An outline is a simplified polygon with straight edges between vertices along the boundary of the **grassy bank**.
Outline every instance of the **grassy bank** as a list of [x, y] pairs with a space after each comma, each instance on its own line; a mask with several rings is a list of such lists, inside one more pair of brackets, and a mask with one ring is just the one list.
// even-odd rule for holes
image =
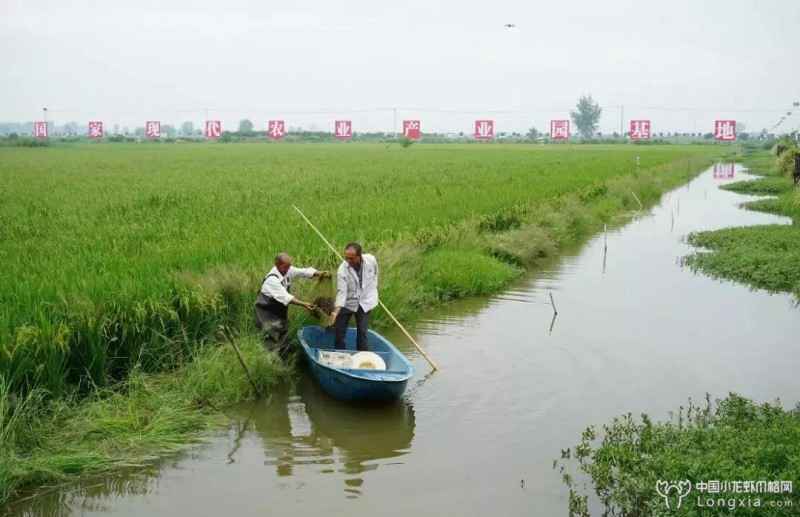
[[[1, 275], [0, 376], [2, 383], [0, 502], [26, 488], [146, 461], [152, 454], [169, 451], [200, 436], [227, 403], [254, 395], [219, 331], [234, 329], [261, 384], [278, 382], [290, 373], [263, 351], [250, 331], [252, 299], [273, 255], [283, 248], [295, 255], [298, 263], [333, 269], [336, 265], [326, 250], [289, 209], [295, 202], [338, 244], [358, 238], [379, 258], [382, 268], [381, 297], [405, 320], [426, 308], [458, 297], [493, 293], [564, 246], [577, 243], [609, 224], [621, 223], [640, 207], [657, 201], [661, 193], [686, 181], [720, 154], [720, 147], [613, 146], [589, 148], [506, 146], [415, 146], [400, 150], [371, 145], [307, 146], [126, 146], [114, 148], [96, 145], [67, 148], [0, 150], [11, 169], [0, 180], [13, 195], [0, 209], [4, 233], [0, 253], [9, 267]], [[313, 284], [297, 285], [304, 297], [319, 287]], [[373, 319], [377, 329], [388, 324], [380, 312]], [[291, 326], [302, 325], [305, 316], [296, 311]]]
[[[775, 516], [797, 515], [800, 504], [797, 487], [800, 482], [800, 407], [787, 412], [779, 403], [759, 405], [732, 393], [727, 398], [713, 403], [708, 399], [703, 406], [695, 406], [690, 400], [687, 408], [681, 407], [670, 421], [657, 422], [644, 413], [639, 420], [628, 413], [602, 427], [602, 439], [598, 439], [598, 430], [594, 427], [587, 428], [579, 444], [562, 452], [562, 457], [554, 463], [570, 490], [569, 516], [584, 517], [590, 516], [589, 490], [579, 479], [589, 479], [599, 502], [608, 515], [635, 516], [714, 516], [718, 515]], [[714, 480], [724, 482], [792, 482], [792, 490], [779, 493], [745, 493], [741, 490], [709, 491], [703, 484]], [[658, 480], [691, 482], [691, 489], [678, 509], [677, 489], [670, 492], [670, 509], [657, 491]]]
[[780, 159], [766, 151], [759, 151], [745, 155], [743, 162], [752, 172], [764, 176], [759, 179], [728, 184], [722, 188], [745, 194], [764, 195], [771, 197], [745, 203], [745, 208], [792, 217], [793, 225], [764, 225], [695, 233], [689, 236], [689, 243], [709, 250], [696, 253], [687, 259], [691, 267], [716, 277], [730, 279], [773, 292], [791, 292], [800, 300], [800, 225], [800, 190], [794, 188], [792, 179], [787, 173], [785, 159]]
[[[175, 452], [200, 440], [204, 431], [226, 422], [220, 408], [253, 395], [253, 390], [230, 346], [206, 346], [198, 351], [192, 362], [172, 373], [145, 374], [137, 370], [112, 388], [100, 388], [83, 397], [50, 398], [45, 390], [35, 389], [22, 396], [13, 395], [0, 378], [0, 504], [7, 502], [21, 490], [61, 483], [81, 475], [97, 474], [124, 467], [148, 465], [159, 457]], [[238, 345], [261, 392], [268, 392], [275, 383], [285, 381], [291, 374], [291, 368], [281, 363], [274, 354], [265, 354], [259, 341], [254, 336], [238, 339]]]

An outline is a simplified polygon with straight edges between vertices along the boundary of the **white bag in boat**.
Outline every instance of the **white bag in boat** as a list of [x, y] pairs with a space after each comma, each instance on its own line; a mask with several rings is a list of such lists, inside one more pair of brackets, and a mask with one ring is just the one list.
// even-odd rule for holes
[[335, 368], [352, 368], [352, 357], [350, 354], [343, 352], [327, 351], [319, 350], [319, 362], [324, 365]]
[[383, 359], [377, 353], [366, 351], [362, 351], [352, 355], [352, 364], [351, 368], [356, 369], [386, 370], [386, 365]]

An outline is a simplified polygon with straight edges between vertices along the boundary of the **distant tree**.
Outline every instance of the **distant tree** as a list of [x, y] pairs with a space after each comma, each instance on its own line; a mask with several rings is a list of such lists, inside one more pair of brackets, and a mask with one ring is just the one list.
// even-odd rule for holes
[[79, 127], [77, 122], [72, 121], [67, 123], [63, 126], [63, 131], [66, 135], [73, 136], [78, 134], [78, 129]]
[[602, 111], [602, 109], [596, 101], [590, 96], [581, 96], [576, 106], [576, 111], [571, 111], [571, 119], [583, 138], [591, 138], [597, 129]]
[[526, 135], [526, 137], [530, 140], [536, 140], [540, 135], [540, 133], [535, 127], [531, 127], [528, 131]]
[[192, 135], [194, 131], [194, 127], [193, 122], [189, 121], [186, 121], [181, 124], [181, 134], [184, 136], [190, 136]]
[[253, 132], [254, 125], [253, 124], [249, 119], [244, 119], [240, 121], [239, 126], [239, 133], [244, 134], [248, 134]]

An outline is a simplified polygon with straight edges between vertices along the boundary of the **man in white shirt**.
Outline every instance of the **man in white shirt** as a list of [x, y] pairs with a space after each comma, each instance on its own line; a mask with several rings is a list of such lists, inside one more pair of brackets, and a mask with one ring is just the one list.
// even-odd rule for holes
[[355, 315], [357, 331], [357, 350], [368, 350], [368, 343], [367, 334], [370, 311], [378, 304], [378, 282], [379, 270], [376, 258], [370, 254], [362, 254], [362, 248], [357, 242], [351, 242], [344, 248], [344, 260], [339, 267], [337, 273], [337, 292], [334, 311], [335, 345], [336, 349], [346, 349], [345, 338], [350, 316]]
[[313, 304], [302, 301], [290, 294], [291, 284], [294, 278], [301, 278], [326, 277], [331, 275], [326, 271], [318, 271], [312, 267], [304, 268], [297, 268], [292, 265], [293, 258], [285, 252], [280, 252], [275, 259], [275, 265], [264, 278], [262, 285], [255, 304], [255, 315], [257, 327], [262, 330], [265, 343], [267, 347], [277, 351], [282, 357], [288, 350], [284, 343], [288, 329], [288, 305], [299, 305], [310, 311], [314, 309]]

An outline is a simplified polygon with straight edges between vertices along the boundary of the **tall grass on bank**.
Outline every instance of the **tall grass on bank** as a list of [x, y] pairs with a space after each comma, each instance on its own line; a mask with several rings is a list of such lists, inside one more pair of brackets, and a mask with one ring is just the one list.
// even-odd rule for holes
[[702, 271], [714, 277], [730, 279], [773, 292], [790, 292], [800, 301], [800, 226], [800, 189], [795, 188], [789, 172], [785, 167], [783, 157], [792, 155], [790, 148], [778, 158], [765, 151], [753, 152], [745, 156], [743, 162], [751, 171], [764, 177], [755, 180], [736, 182], [721, 187], [735, 192], [771, 196], [745, 203], [744, 208], [792, 217], [793, 225], [762, 225], [692, 233], [688, 239], [688, 243], [709, 250], [696, 253], [687, 258], [687, 262], [693, 269]]
[[[606, 181], [634, 176], [636, 156], [641, 156], [641, 175], [694, 160], [693, 164], [720, 152], [719, 147], [623, 146], [415, 146], [405, 149], [371, 145], [172, 146], [123, 144], [114, 146], [86, 145], [40, 149], [0, 148], [0, 187], [5, 193], [0, 214], [0, 372], [16, 393], [43, 387], [53, 396], [121, 380], [135, 365], [150, 373], [183, 366], [195, 347], [212, 340], [216, 328], [248, 319], [254, 292], [277, 250], [293, 252], [298, 263], [330, 268], [336, 267], [326, 250], [290, 211], [291, 204], [298, 204], [338, 244], [360, 239], [368, 250], [382, 249], [397, 241], [431, 246], [454, 226], [466, 220], [480, 220], [486, 232], [509, 229], [495, 217], [526, 217], [542, 206], [572, 210], [556, 203], [567, 195], [599, 196]], [[397, 308], [405, 298], [424, 298], [431, 293], [407, 293], [405, 278], [389, 276], [383, 284], [382, 297]], [[434, 297], [483, 292], [480, 284], [452, 288], [449, 278], [426, 272], [427, 277], [447, 283]], [[576, 219], [572, 228], [552, 220], [553, 233], [579, 234], [583, 223]], [[488, 271], [493, 264], [481, 258]]]
[[[683, 517], [728, 515], [761, 516], [796, 516], [800, 502], [796, 488], [800, 480], [800, 407], [787, 411], [778, 403], [757, 404], [734, 393], [714, 403], [707, 397], [704, 405], [696, 406], [691, 400], [668, 421], [656, 422], [644, 413], [639, 420], [630, 414], [623, 415], [602, 426], [602, 432], [593, 426], [586, 428], [577, 446], [562, 451], [562, 457], [553, 462], [569, 490], [569, 517], [587, 517], [591, 516], [589, 495], [590, 489], [596, 495], [605, 515], [636, 516], [662, 516], [675, 515]], [[747, 481], [790, 482], [795, 489], [783, 493], [701, 492], [699, 484], [715, 480], [723, 482]], [[671, 482], [689, 481], [693, 488], [677, 509], [677, 496], [673, 491], [669, 509], [655, 488], [659, 479]], [[747, 506], [740, 506], [738, 500], [748, 500]], [[591, 488], [580, 482], [585, 476]]]

